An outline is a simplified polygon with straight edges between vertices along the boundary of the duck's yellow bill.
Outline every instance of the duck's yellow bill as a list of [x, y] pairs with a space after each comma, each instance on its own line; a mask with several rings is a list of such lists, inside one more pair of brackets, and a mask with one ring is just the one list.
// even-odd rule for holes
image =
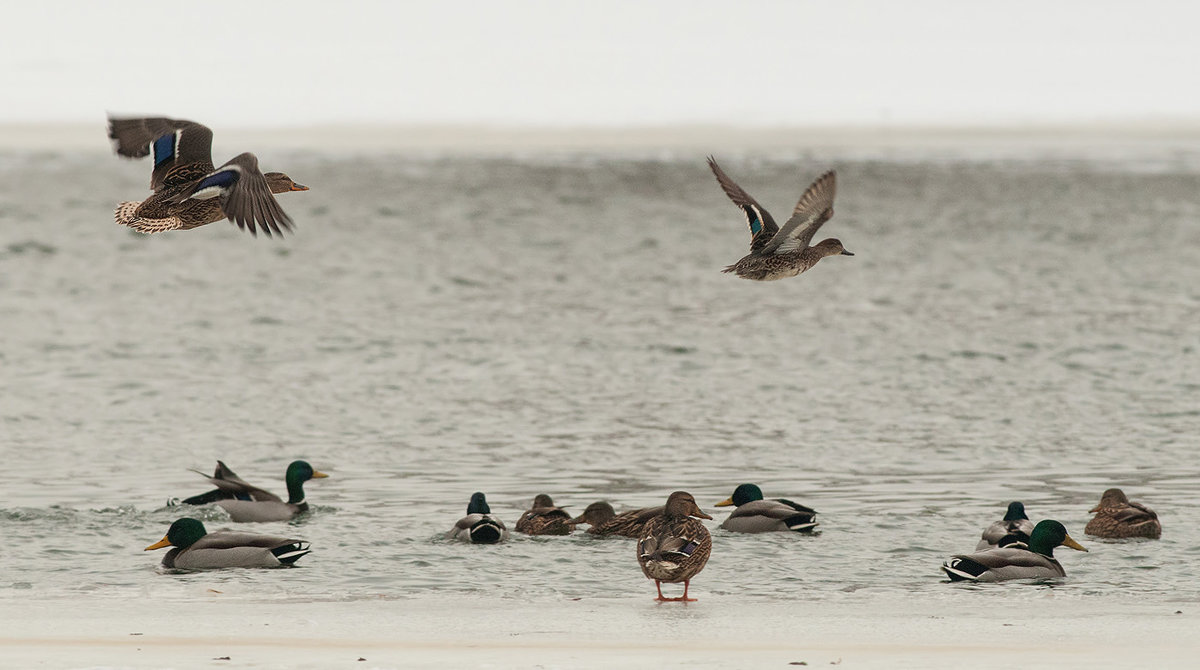
[[730, 506], [734, 505], [733, 499], [730, 497], [723, 501], [715, 504], [715, 506], [719, 507]]
[[314, 470], [312, 477], [313, 478], [326, 478], [330, 476], [328, 474], [317, 471]]
[[1063, 545], [1073, 549], [1087, 552], [1088, 550], [1070, 537], [1069, 535], [1066, 535], [1062, 543]]
[[161, 540], [145, 548], [144, 551], [154, 550], [169, 546], [172, 546], [167, 536], [164, 536]]

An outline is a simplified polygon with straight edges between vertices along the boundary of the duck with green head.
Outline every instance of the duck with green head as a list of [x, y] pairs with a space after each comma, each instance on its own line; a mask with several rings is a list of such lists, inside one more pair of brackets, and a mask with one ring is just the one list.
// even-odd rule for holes
[[182, 518], [173, 523], [162, 540], [145, 548], [147, 552], [169, 546], [174, 547], [163, 557], [162, 566], [169, 568], [191, 570], [230, 568], [248, 568], [289, 566], [310, 551], [308, 542], [300, 540], [224, 530], [208, 533], [201, 521], [191, 518]]
[[833, 203], [836, 192], [836, 175], [833, 170], [827, 171], [809, 186], [796, 205], [791, 216], [780, 230], [768, 211], [724, 173], [711, 155], [708, 164], [725, 193], [745, 214], [752, 237], [749, 254], [722, 271], [727, 273], [732, 272], [743, 278], [760, 281], [770, 281], [795, 276], [810, 269], [822, 259], [834, 255], [853, 256], [838, 239], [831, 238], [812, 246], [808, 246], [818, 229], [833, 216]]
[[1053, 554], [1054, 547], [1064, 546], [1081, 551], [1088, 551], [1070, 537], [1062, 523], [1052, 520], [1043, 520], [1034, 527], [1029, 537], [1028, 548], [1013, 545], [982, 551], [967, 555], [954, 555], [941, 566], [951, 581], [995, 582], [1016, 579], [1051, 579], [1065, 576], [1065, 571]]
[[598, 501], [589, 505], [582, 515], [571, 520], [572, 526], [584, 523], [591, 524], [586, 533], [599, 536], [615, 535], [634, 538], [640, 538], [647, 523], [653, 518], [661, 514], [664, 508], [662, 506], [636, 509], [617, 515], [611, 504], [604, 501]]
[[720, 528], [734, 532], [755, 533], [780, 531], [811, 532], [819, 523], [815, 521], [816, 511], [810, 508], [786, 499], [765, 499], [761, 490], [757, 485], [748, 483], [737, 486], [731, 497], [715, 505], [718, 507], [737, 506], [733, 513], [721, 523]]
[[234, 157], [219, 168], [214, 167], [211, 151], [213, 132], [208, 128], [196, 122], [161, 117], [121, 118], [109, 116], [108, 134], [117, 154], [127, 158], [151, 157], [153, 162], [151, 181], [152, 195], [143, 201], [120, 202], [115, 212], [115, 222], [146, 234], [174, 230], [188, 230], [227, 218], [253, 235], [260, 229], [268, 236], [292, 229], [292, 221], [275, 200], [272, 194], [309, 190], [283, 173], [275, 172], [261, 173], [256, 155], [246, 152]]
[[[691, 494], [683, 491], [676, 491], [669, 496], [661, 514], [653, 518], [647, 523], [637, 546], [637, 557], [645, 577], [655, 580], [658, 601], [677, 601], [690, 602], [696, 600], [688, 597], [689, 582], [705, 567], [711, 553], [712, 543], [710, 533], [699, 519], [713, 519], [700, 509]], [[663, 582], [684, 584], [683, 596], [676, 598], [665, 598], [660, 588]]]
[[1027, 546], [1029, 538], [1035, 525], [1027, 518], [1023, 503], [1014, 501], [1009, 504], [1004, 518], [989, 525], [982, 534], [981, 539], [977, 544], [976, 551], [1016, 544]]
[[550, 496], [546, 494], [540, 494], [535, 497], [531, 508], [522, 515], [515, 525], [515, 531], [531, 535], [569, 535], [575, 528], [571, 523], [572, 517], [562, 508], [556, 506]]
[[480, 544], [495, 544], [508, 539], [508, 532], [502, 521], [491, 514], [485, 495], [481, 492], [476, 492], [471, 496], [467, 509], [467, 515], [459, 520], [446, 536], [447, 539], [455, 539]]
[[290, 463], [284, 476], [290, 498], [285, 502], [276, 495], [249, 484], [239, 477], [220, 460], [212, 477], [206, 477], [217, 489], [185, 499], [183, 503], [196, 505], [214, 503], [225, 510], [233, 522], [265, 522], [290, 520], [308, 509], [303, 484], [311, 479], [327, 478], [327, 474], [317, 471], [306, 461], [298, 460]]

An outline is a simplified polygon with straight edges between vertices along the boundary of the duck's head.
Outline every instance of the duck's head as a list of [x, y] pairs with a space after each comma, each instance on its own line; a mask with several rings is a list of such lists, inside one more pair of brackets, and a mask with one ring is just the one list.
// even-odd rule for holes
[[754, 484], [741, 484], [735, 490], [732, 496], [723, 501], [716, 504], [717, 507], [732, 506], [739, 506], [752, 501], [763, 500], [764, 497], [760, 488]]
[[669, 517], [696, 517], [704, 519], [712, 519], [712, 517], [704, 513], [697, 504], [694, 498], [690, 493], [683, 491], [676, 491], [669, 496], [665, 505], [664, 514]]
[[467, 510], [467, 515], [476, 514], [490, 514], [490, 508], [486, 500], [484, 493], [480, 492], [476, 492], [471, 496]]
[[169, 546], [174, 546], [184, 550], [192, 545], [208, 533], [201, 521], [191, 518], [183, 518], [174, 522], [170, 527], [166, 535], [159, 541], [145, 548], [145, 551], [154, 550]]
[[1007, 512], [1003, 519], [1005, 521], [1028, 520], [1023, 504], [1022, 502], [1015, 502], [1010, 503], [1007, 509]]
[[1028, 546], [1029, 550], [1048, 556], [1053, 556], [1053, 549], [1058, 546], [1065, 546], [1077, 550], [1086, 552], [1088, 550], [1071, 538], [1062, 523], [1054, 520], [1043, 520], [1036, 525], [1030, 535]]
[[852, 252], [847, 251], [839, 240], [835, 238], [829, 238], [822, 241], [814, 246], [821, 257], [836, 255], [840, 255], [855, 256]]
[[293, 191], [305, 191], [310, 189], [308, 187], [294, 182], [289, 176], [284, 173], [278, 172], [267, 172], [264, 176], [272, 193], [281, 193]]
[[290, 484], [294, 481], [300, 483], [316, 478], [325, 478], [330, 475], [315, 470], [310, 464], [302, 460], [297, 460], [289, 464], [285, 476], [285, 481]]
[[1103, 493], [1100, 503], [1088, 513], [1094, 513], [1104, 508], [1122, 507], [1128, 504], [1128, 499], [1121, 489], [1117, 488], [1110, 488]]
[[602, 501], [598, 501], [589, 505], [581, 515], [571, 520], [570, 523], [575, 525], [586, 522], [594, 526], [601, 524], [615, 517], [615, 510], [608, 502]]
[[533, 500], [532, 509], [547, 508], [553, 508], [555, 505], [551, 497], [546, 494], [538, 494]]

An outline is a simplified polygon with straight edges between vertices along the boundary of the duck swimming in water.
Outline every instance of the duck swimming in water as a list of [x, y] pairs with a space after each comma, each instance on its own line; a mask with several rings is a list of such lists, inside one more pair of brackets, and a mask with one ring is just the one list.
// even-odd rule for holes
[[508, 538], [508, 532], [502, 521], [491, 514], [485, 495], [481, 492], [476, 492], [471, 496], [467, 510], [467, 515], [457, 521], [454, 527], [447, 534], [447, 539], [454, 539], [472, 542], [478, 544], [495, 544], [503, 541]]
[[225, 510], [234, 522], [256, 522], [287, 521], [308, 510], [303, 484], [312, 479], [327, 478], [327, 474], [315, 470], [306, 461], [298, 460], [290, 463], [284, 475], [290, 499], [286, 502], [276, 495], [249, 484], [239, 477], [220, 460], [212, 477], [206, 477], [217, 489], [184, 499], [183, 504], [201, 505], [213, 503]]
[[1016, 544], [1026, 547], [1034, 526], [1027, 516], [1022, 502], [1014, 502], [1010, 503], [1003, 519], [992, 523], [984, 531], [976, 547], [976, 551]]
[[308, 542], [300, 540], [224, 530], [208, 533], [201, 521], [191, 518], [183, 518], [174, 522], [162, 540], [145, 548], [148, 551], [170, 546], [174, 547], [163, 558], [162, 565], [167, 568], [194, 570], [233, 568], [279, 567], [291, 565], [310, 551]]
[[818, 229], [833, 216], [833, 203], [836, 192], [836, 173], [831, 170], [824, 173], [804, 192], [783, 228], [779, 229], [769, 212], [724, 173], [711, 155], [707, 162], [725, 193], [746, 215], [752, 237], [749, 254], [722, 271], [736, 273], [739, 277], [760, 281], [770, 281], [795, 276], [810, 269], [823, 258], [834, 255], [855, 255], [845, 249], [838, 239], [826, 239], [813, 246], [808, 246]]
[[637, 509], [617, 515], [611, 504], [604, 501], [598, 501], [589, 505], [582, 515], [571, 520], [572, 525], [584, 523], [591, 524], [586, 533], [593, 535], [615, 535], [634, 538], [640, 538], [645, 527], [648, 522], [663, 511], [663, 506]]
[[109, 116], [108, 132], [117, 154], [130, 158], [152, 157], [153, 164], [151, 182], [152, 195], [142, 202], [120, 202], [115, 212], [115, 222], [146, 234], [175, 230], [188, 230], [226, 218], [254, 235], [258, 227], [268, 236], [292, 229], [292, 220], [279, 206], [272, 193], [309, 190], [281, 172], [261, 173], [256, 155], [247, 152], [237, 155], [219, 168], [214, 167], [211, 154], [212, 130], [198, 123], [161, 117], [145, 118], [118, 118]]
[[1101, 502], [1089, 512], [1096, 515], [1085, 527], [1085, 533], [1096, 537], [1113, 538], [1145, 537], [1152, 539], [1160, 539], [1162, 530], [1161, 525], [1155, 512], [1143, 504], [1129, 501], [1121, 489], [1111, 488], [1103, 492]]
[[515, 528], [517, 532], [533, 535], [569, 535], [575, 528], [571, 522], [572, 517], [563, 509], [555, 505], [551, 497], [546, 494], [539, 494], [534, 499], [531, 509], [525, 512], [515, 524]]
[[1065, 527], [1059, 521], [1043, 520], [1036, 525], [1030, 535], [1028, 548], [1013, 545], [981, 551], [967, 555], [954, 555], [943, 564], [942, 569], [952, 581], [994, 582], [1015, 579], [1050, 579], [1065, 576], [1065, 571], [1052, 553], [1056, 546], [1065, 546], [1081, 551], [1088, 551], [1067, 534]]
[[760, 488], [754, 484], [742, 484], [737, 487], [731, 497], [715, 505], [719, 507], [737, 505], [733, 513], [722, 522], [720, 528], [735, 532], [754, 533], [780, 531], [811, 532], [819, 523], [815, 521], [816, 511], [805, 506], [786, 499], [765, 499]]

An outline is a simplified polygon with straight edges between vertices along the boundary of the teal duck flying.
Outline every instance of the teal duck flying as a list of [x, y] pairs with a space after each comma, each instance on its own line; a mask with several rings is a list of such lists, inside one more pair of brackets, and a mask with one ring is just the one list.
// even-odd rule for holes
[[183, 518], [174, 522], [162, 540], [145, 548], [148, 551], [170, 546], [174, 547], [163, 558], [162, 565], [167, 568], [190, 570], [233, 568], [277, 567], [290, 565], [310, 551], [308, 542], [300, 540], [224, 530], [208, 533], [201, 521], [191, 518]]
[[257, 226], [268, 236], [292, 229], [292, 220], [279, 206], [272, 193], [309, 190], [280, 172], [261, 173], [255, 154], [246, 152], [234, 157], [219, 168], [214, 167], [211, 154], [212, 131], [203, 125], [190, 121], [165, 118], [118, 118], [109, 116], [108, 133], [117, 154], [131, 159], [151, 156], [153, 163], [151, 182], [152, 195], [142, 202], [121, 202], [114, 213], [116, 222], [146, 234], [174, 230], [188, 230], [226, 218], [255, 235]]
[[794, 276], [808, 270], [824, 257], [835, 255], [855, 255], [845, 249], [839, 240], [832, 238], [824, 240], [814, 246], [808, 246], [818, 229], [833, 216], [833, 203], [836, 192], [836, 173], [831, 170], [824, 173], [804, 192], [787, 222], [780, 230], [768, 211], [724, 173], [711, 155], [707, 161], [724, 192], [746, 215], [752, 237], [749, 254], [722, 271], [736, 273], [739, 277], [760, 281], [770, 281]]

